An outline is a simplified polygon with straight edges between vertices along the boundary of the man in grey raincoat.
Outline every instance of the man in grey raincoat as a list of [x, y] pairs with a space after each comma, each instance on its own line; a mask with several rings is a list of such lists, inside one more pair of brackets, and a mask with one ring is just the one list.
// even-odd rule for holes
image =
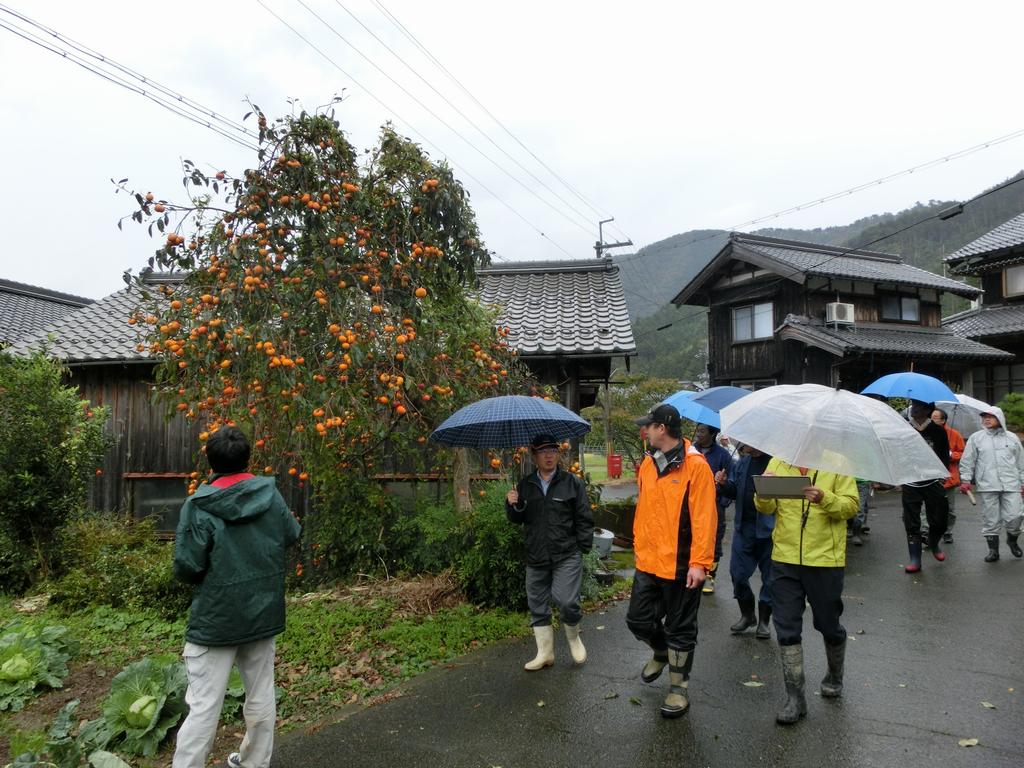
[[983, 530], [989, 549], [984, 561], [993, 563], [999, 559], [999, 530], [1005, 526], [1007, 542], [1011, 553], [1019, 559], [1024, 553], [1018, 543], [1024, 516], [1022, 497], [1024, 490], [1024, 450], [1018, 435], [1005, 429], [1005, 418], [1001, 409], [992, 406], [991, 411], [980, 414], [984, 429], [971, 435], [966, 444], [960, 464], [961, 492], [975, 490], [980, 501], [983, 520]]

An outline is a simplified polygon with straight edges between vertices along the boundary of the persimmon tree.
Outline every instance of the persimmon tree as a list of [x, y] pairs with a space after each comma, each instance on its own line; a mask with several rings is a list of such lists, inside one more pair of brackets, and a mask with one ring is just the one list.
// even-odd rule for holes
[[[128, 189], [139, 206], [130, 217], [166, 239], [143, 273], [132, 278], [146, 300], [129, 322], [145, 326], [145, 348], [156, 358], [159, 394], [177, 411], [202, 423], [201, 440], [226, 423], [240, 424], [253, 436], [254, 464], [269, 474], [279, 469], [310, 483], [317, 495], [330, 495], [331, 487], [370, 475], [388, 452], [418, 455], [409, 448], [424, 444], [431, 429], [460, 406], [480, 398], [522, 389], [526, 377], [492, 311], [473, 299], [477, 269], [489, 262], [466, 192], [446, 165], [433, 163], [416, 145], [385, 126], [375, 147], [361, 154], [347, 141], [332, 112], [299, 114], [270, 121], [256, 108], [260, 145], [257, 167], [238, 175], [206, 173], [185, 161], [187, 200], [178, 203]], [[178, 271], [181, 281], [154, 288], [148, 271]]]

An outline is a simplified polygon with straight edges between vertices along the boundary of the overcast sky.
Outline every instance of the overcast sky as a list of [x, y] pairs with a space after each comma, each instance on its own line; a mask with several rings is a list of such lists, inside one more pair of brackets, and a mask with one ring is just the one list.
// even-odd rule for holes
[[[638, 247], [689, 229], [727, 227], [1024, 129], [1020, 38], [1024, 5], [989, 2], [821, 2], [521, 2], [513, 3], [375, 0], [301, 0], [323, 18], [320, 22], [297, 0], [262, 0], [310, 41], [301, 40], [255, 0], [177, 0], [167, 3], [0, 0], [8, 6], [229, 117], [241, 120], [249, 97], [272, 116], [284, 113], [292, 96], [311, 109], [345, 91], [337, 116], [355, 145], [368, 147], [385, 121], [422, 143], [433, 158], [448, 158], [470, 191], [487, 246], [505, 259], [592, 258], [599, 215], [547, 172], [426, 58], [380, 10], [388, 9], [511, 133], [620, 228], [606, 231], [606, 239], [631, 238]], [[254, 154], [0, 28], [3, 169], [0, 214], [4, 234], [0, 277], [97, 298], [120, 288], [122, 271], [141, 268], [156, 246], [139, 227], [115, 225], [132, 207], [109, 181], [127, 176], [135, 187], [171, 199], [179, 196], [182, 157], [209, 169], [239, 172], [255, 164]], [[823, 227], [933, 199], [966, 198], [1024, 168], [1024, 137], [770, 223], [776, 226]], [[481, 134], [356, 22], [353, 14], [485, 131]], [[415, 103], [338, 36], [344, 37], [437, 114]], [[556, 198], [491, 143], [495, 142], [561, 197]]]

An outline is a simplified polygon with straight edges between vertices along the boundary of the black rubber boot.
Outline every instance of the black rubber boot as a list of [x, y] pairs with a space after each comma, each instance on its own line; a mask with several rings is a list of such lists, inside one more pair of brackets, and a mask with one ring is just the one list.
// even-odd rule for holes
[[770, 639], [770, 623], [772, 611], [771, 606], [762, 602], [758, 602], [758, 621], [754, 636], [759, 639]]
[[1018, 538], [1019, 534], [1011, 534], [1007, 533], [1007, 542], [1012, 555], [1017, 558], [1024, 556], [1024, 552], [1018, 543]]
[[660, 708], [660, 712], [664, 718], [676, 718], [685, 714], [689, 707], [688, 688], [689, 673], [692, 667], [692, 652], [671, 650], [667, 651], [669, 655], [669, 677], [670, 683], [669, 692]]
[[797, 644], [779, 647], [783, 668], [784, 683], [787, 696], [787, 700], [782, 710], [777, 713], [776, 720], [779, 724], [793, 724], [806, 715], [807, 709], [804, 691], [804, 675], [802, 645]]
[[730, 632], [734, 634], [741, 633], [758, 623], [754, 614], [754, 599], [750, 598], [737, 600], [741, 613], [740, 619], [730, 627]]
[[920, 541], [908, 542], [909, 557], [909, 561], [905, 568], [905, 573], [918, 573], [921, 569], [921, 565], [922, 545]]
[[641, 676], [642, 681], [648, 683], [652, 682], [658, 678], [668, 663], [669, 659], [667, 650], [660, 650], [654, 649], [653, 656], [642, 669]]
[[994, 562], [999, 560], [999, 539], [998, 535], [987, 535], [985, 537], [989, 548], [989, 552], [984, 559], [985, 562]]
[[820, 695], [825, 698], [837, 698], [841, 696], [843, 688], [844, 665], [846, 645], [845, 638], [839, 645], [825, 645], [828, 668], [828, 672], [821, 682]]
[[862, 546], [864, 542], [861, 536], [862, 528], [859, 524], [853, 524], [852, 529], [852, 534], [848, 542], [855, 546]]

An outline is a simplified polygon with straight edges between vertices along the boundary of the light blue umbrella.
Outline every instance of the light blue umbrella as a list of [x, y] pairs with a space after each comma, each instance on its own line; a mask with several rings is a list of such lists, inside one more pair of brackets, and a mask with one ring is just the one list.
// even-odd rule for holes
[[750, 390], [732, 386], [717, 386], [698, 392], [680, 391], [666, 399], [665, 403], [676, 407], [681, 416], [699, 424], [706, 424], [717, 429], [721, 429], [719, 411], [723, 408], [750, 394]]
[[505, 448], [528, 445], [536, 434], [548, 434], [559, 440], [581, 437], [590, 431], [592, 425], [577, 414], [557, 403], [537, 397], [510, 395], [487, 398], [466, 406], [445, 420], [429, 437], [432, 442], [454, 447]]
[[928, 403], [933, 403], [937, 401], [956, 401], [957, 397], [951, 389], [937, 378], [916, 372], [901, 372], [887, 375], [876, 380], [862, 390], [861, 394], [868, 395], [876, 395], [887, 398], [901, 397], [908, 398]]

